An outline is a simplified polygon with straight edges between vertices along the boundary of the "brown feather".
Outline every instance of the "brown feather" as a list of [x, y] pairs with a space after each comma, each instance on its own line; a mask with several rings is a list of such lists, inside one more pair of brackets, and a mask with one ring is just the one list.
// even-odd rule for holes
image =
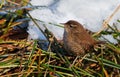
[[80, 55], [86, 53], [84, 52], [88, 50], [93, 46], [95, 46], [93, 45], [97, 43], [96, 39], [95, 41], [86, 30], [87, 29], [84, 29], [82, 25], [76, 21], [72, 20], [69, 21], [64, 24], [65, 29], [64, 30], [64, 38], [63, 36], [64, 47], [67, 51], [74, 54], [75, 55]]

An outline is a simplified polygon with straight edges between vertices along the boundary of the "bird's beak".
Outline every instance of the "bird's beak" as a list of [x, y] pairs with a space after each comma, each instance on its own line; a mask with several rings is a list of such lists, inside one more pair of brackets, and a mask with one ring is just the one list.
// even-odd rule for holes
[[64, 25], [66, 23], [61, 23], [59, 24]]
[[63, 26], [61, 27], [65, 27], [65, 23], [61, 23], [59, 24]]

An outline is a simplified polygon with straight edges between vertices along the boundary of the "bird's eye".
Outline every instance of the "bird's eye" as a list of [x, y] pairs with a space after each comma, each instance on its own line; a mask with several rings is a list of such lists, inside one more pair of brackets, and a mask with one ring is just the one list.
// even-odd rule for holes
[[71, 28], [75, 28], [77, 26], [72, 24], [70, 26]]
[[73, 27], [75, 26], [72, 24], [70, 24], [71, 29]]

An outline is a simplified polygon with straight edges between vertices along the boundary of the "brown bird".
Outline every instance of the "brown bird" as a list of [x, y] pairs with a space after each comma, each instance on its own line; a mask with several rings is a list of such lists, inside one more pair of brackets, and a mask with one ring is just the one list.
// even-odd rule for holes
[[91, 37], [91, 35], [87, 33], [87, 32], [79, 22], [72, 20], [67, 21], [69, 22], [64, 23], [64, 34], [63, 39], [64, 47], [67, 52], [71, 54], [72, 52], [72, 54], [77, 56], [84, 55], [86, 51], [87, 51], [97, 43], [97, 41]]

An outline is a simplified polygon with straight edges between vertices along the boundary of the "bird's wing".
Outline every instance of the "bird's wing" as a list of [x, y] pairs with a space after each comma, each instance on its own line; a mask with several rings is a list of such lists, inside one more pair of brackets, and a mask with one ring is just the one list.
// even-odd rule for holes
[[70, 43], [69, 41], [69, 47], [71, 48], [69, 48], [73, 54], [78, 55], [86, 53], [85, 52], [82, 46], [79, 44], [75, 42], [71, 41]]

